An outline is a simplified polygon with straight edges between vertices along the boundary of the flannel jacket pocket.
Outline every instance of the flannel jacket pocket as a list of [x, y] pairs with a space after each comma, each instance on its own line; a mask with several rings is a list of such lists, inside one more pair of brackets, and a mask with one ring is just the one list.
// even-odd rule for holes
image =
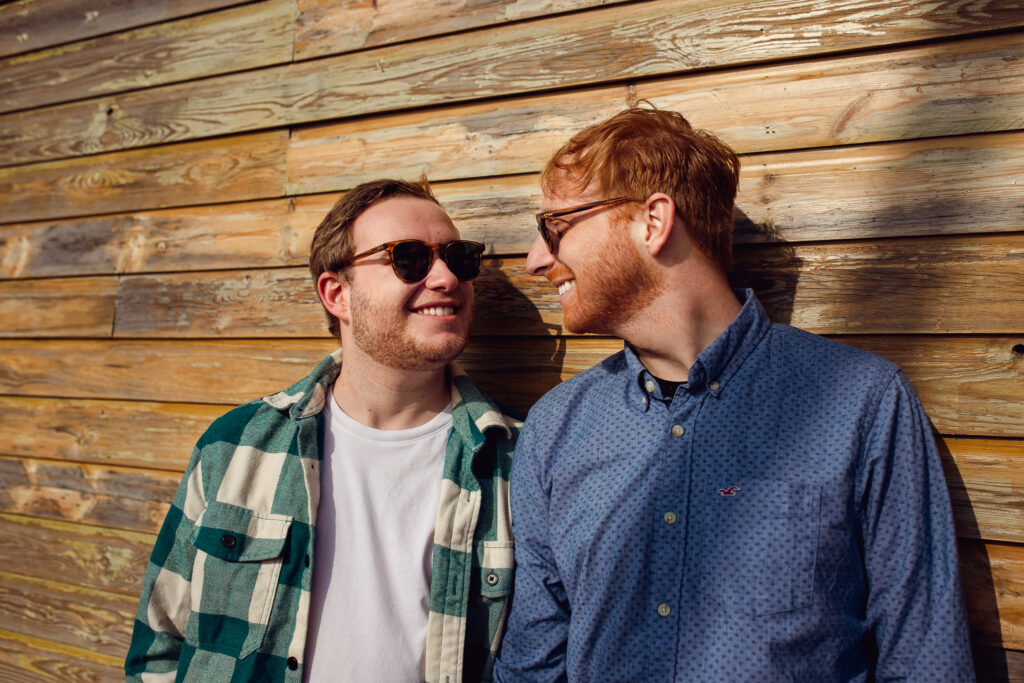
[[213, 502], [206, 508], [193, 533], [192, 542], [196, 549], [191, 588], [192, 618], [196, 623], [188, 631], [195, 636], [198, 647], [243, 659], [261, 647], [269, 623], [291, 524], [292, 517], [257, 512], [227, 503]]

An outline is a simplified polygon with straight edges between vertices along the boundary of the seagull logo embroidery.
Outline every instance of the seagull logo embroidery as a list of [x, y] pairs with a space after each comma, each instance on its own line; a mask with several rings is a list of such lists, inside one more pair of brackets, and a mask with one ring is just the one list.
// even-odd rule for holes
[[741, 489], [737, 486], [733, 485], [726, 488], [717, 490], [717, 493], [722, 496], [735, 496], [736, 492]]

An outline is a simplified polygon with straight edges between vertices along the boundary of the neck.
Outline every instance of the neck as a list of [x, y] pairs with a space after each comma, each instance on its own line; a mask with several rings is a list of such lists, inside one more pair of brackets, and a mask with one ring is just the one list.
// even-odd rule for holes
[[444, 365], [426, 370], [402, 370], [384, 366], [371, 359], [352, 342], [345, 346], [341, 371], [332, 388], [333, 395], [340, 408], [350, 417], [371, 428], [386, 430], [408, 429], [424, 424], [446, 408], [452, 399], [447, 369]]
[[691, 367], [701, 352], [709, 346], [728, 326], [740, 311], [741, 305], [730, 288], [725, 274], [714, 268], [701, 267], [684, 269], [670, 275], [666, 289], [651, 305], [624, 325], [619, 335], [633, 347], [642, 363], [652, 375], [670, 381], [686, 381]]

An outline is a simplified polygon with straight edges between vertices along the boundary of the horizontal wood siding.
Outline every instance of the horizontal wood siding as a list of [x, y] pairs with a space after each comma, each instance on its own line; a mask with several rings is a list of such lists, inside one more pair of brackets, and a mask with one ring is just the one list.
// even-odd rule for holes
[[537, 235], [538, 175], [549, 155], [575, 132], [641, 99], [681, 112], [734, 147], [743, 161], [735, 228], [734, 285], [754, 288], [773, 318], [879, 354], [898, 364], [915, 385], [935, 430], [953, 503], [979, 680], [1024, 682], [1024, 140], [1024, 13], [1018, 0], [852, 0], [840, 4], [812, 0], [518, 0], [427, 2], [420, 0], [183, 0], [175, 2], [17, 0], [0, 4], [0, 680], [117, 680], [150, 550], [196, 440], [223, 411], [291, 385], [334, 348], [306, 268], [312, 231], [342, 193], [368, 179], [426, 175], [464, 237], [487, 243], [472, 339], [460, 362], [497, 399], [525, 411], [543, 392], [622, 348], [619, 339], [568, 334], [554, 288], [525, 271], [525, 255]]

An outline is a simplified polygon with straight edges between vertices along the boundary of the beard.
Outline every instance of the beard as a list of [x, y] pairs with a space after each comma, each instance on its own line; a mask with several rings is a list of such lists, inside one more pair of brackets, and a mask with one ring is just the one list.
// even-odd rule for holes
[[468, 324], [460, 321], [445, 325], [445, 329], [429, 338], [416, 338], [408, 329], [408, 316], [397, 310], [394, 306], [371, 300], [353, 286], [351, 304], [351, 314], [353, 338], [357, 346], [378, 363], [395, 369], [406, 370], [430, 370], [445, 365], [460, 354], [468, 342]]
[[629, 238], [625, 225], [613, 222], [609, 225], [605, 242], [591, 251], [598, 257], [576, 280], [574, 295], [575, 302], [564, 311], [564, 326], [572, 333], [616, 334], [623, 324], [650, 304], [665, 286], [650, 264], [644, 263], [634, 244]]

